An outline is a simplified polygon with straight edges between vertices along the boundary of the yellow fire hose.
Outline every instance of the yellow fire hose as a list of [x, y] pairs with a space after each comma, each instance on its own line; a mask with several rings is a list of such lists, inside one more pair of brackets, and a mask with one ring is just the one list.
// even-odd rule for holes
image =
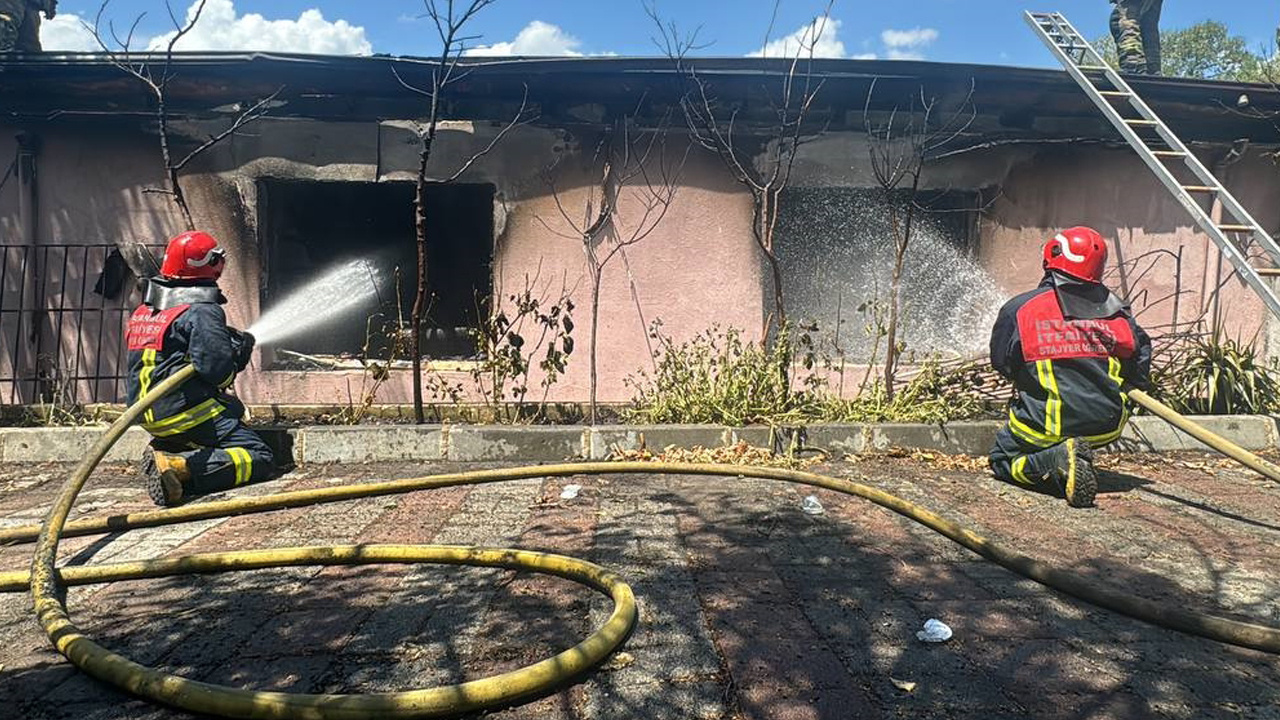
[[[505, 481], [522, 478], [617, 474], [658, 474], [745, 477], [782, 480], [864, 498], [922, 524], [1010, 570], [1079, 599], [1155, 624], [1230, 644], [1280, 654], [1280, 629], [1187, 610], [1090, 584], [1072, 574], [1003, 547], [924, 508], [870, 486], [802, 471], [730, 465], [638, 462], [576, 463], [465, 472], [199, 504], [178, 508], [66, 523], [76, 496], [107, 451], [146, 408], [190, 377], [194, 370], [187, 368], [163, 382], [128, 410], [109, 428], [68, 478], [41, 528], [16, 528], [0, 533], [0, 542], [37, 542], [30, 572], [0, 572], [0, 591], [15, 592], [30, 587], [38, 620], [57, 649], [84, 672], [137, 695], [194, 712], [240, 718], [437, 718], [512, 705], [547, 693], [570, 682], [596, 666], [624, 642], [638, 619], [631, 590], [619, 577], [598, 566], [569, 557], [510, 549], [407, 545], [309, 547], [206, 554], [100, 566], [55, 568], [60, 537], [119, 531], [432, 488]], [[66, 586], [123, 580], [287, 566], [416, 562], [477, 565], [544, 572], [580, 582], [612, 597], [615, 610], [601, 628], [573, 648], [529, 666], [503, 674], [454, 685], [395, 693], [365, 694], [298, 694], [243, 690], [198, 682], [145, 667], [102, 647], [81, 633], [69, 616], [60, 592]], [[1178, 416], [1179, 426], [1196, 427], [1199, 439], [1273, 478], [1275, 467]], [[1129, 397], [1158, 414], [1169, 409], [1134, 390]]]
[[1185, 433], [1247, 467], [1272, 480], [1280, 482], [1280, 468], [1228, 440], [1213, 433], [1176, 412], [1166, 405], [1156, 400], [1146, 393], [1137, 389], [1127, 388], [1126, 392], [1131, 400]]

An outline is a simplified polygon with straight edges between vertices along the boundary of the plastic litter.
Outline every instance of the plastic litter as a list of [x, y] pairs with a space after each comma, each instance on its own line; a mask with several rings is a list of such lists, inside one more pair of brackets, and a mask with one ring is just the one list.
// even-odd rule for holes
[[890, 677], [891, 683], [898, 689], [910, 693], [917, 687], [917, 682], [901, 680]]
[[623, 669], [633, 664], [635, 660], [634, 656], [627, 652], [618, 652], [605, 663], [599, 667], [603, 670], [610, 671]]
[[918, 639], [924, 642], [935, 643], [945, 642], [951, 638], [953, 633], [949, 626], [937, 619], [930, 619], [925, 622], [922, 630], [916, 633]]
[[577, 497], [581, 489], [582, 485], [571, 484], [564, 487], [559, 497], [562, 499], [573, 499]]
[[805, 497], [802, 503], [801, 508], [804, 513], [810, 515], [821, 515], [825, 512], [823, 507], [819, 500], [813, 494]]

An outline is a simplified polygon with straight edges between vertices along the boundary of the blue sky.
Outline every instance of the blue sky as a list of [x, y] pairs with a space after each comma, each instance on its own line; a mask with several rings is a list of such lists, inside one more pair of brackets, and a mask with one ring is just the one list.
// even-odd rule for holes
[[[1014, 0], [836, 0], [833, 21], [821, 34], [825, 54], [836, 56], [912, 57], [943, 61], [1052, 67], [1053, 61], [1020, 19], [1023, 9], [1064, 10], [1087, 37], [1105, 36], [1110, 5], [1106, 0], [1052, 0], [1033, 6]], [[422, 0], [210, 0], [190, 49], [271, 49], [339, 53], [431, 54], [439, 47], [429, 22], [421, 17]], [[653, 28], [637, 0], [499, 0], [476, 17], [468, 29], [492, 54], [592, 54], [653, 55]], [[660, 12], [687, 29], [702, 25], [701, 38], [715, 42], [700, 54], [738, 56], [761, 50], [774, 0], [656, 0]], [[1177, 29], [1209, 18], [1221, 21], [1256, 48], [1273, 45], [1280, 8], [1273, 0], [1219, 0], [1213, 3], [1166, 0], [1161, 26]], [[97, 0], [61, 0], [59, 18], [44, 33], [46, 47], [84, 49], [88, 42], [76, 18], [91, 18], [98, 6]], [[149, 13], [138, 31], [144, 43], [171, 29], [161, 0], [112, 0], [107, 16], [126, 26], [140, 11]], [[774, 40], [803, 29], [824, 6], [813, 0], [782, 0], [773, 35]], [[192, 0], [173, 0], [175, 9], [183, 13]]]

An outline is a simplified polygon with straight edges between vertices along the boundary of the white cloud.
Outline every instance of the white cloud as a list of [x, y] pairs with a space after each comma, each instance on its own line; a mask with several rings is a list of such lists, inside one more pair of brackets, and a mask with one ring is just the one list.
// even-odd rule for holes
[[[207, 0], [204, 10], [192, 31], [178, 41], [174, 50], [256, 50], [340, 55], [369, 55], [373, 50], [363, 27], [352, 25], [344, 20], [327, 21], [320, 10], [315, 8], [304, 10], [296, 20], [269, 20], [256, 13], [238, 15], [232, 0]], [[151, 50], [164, 50], [175, 33], [170, 32], [151, 39], [147, 46]], [[194, 0], [187, 11], [187, 20], [191, 18], [199, 6], [199, 0]]]
[[85, 26], [82, 18], [74, 14], [66, 13], [58, 13], [53, 20], [43, 20], [40, 29], [40, 40], [42, 48], [46, 51], [85, 52], [100, 51], [100, 47], [89, 29]]
[[924, 59], [923, 50], [939, 38], [938, 30], [931, 28], [916, 28], [908, 30], [886, 29], [881, 34], [881, 38], [887, 50], [886, 54], [889, 59], [911, 59], [915, 60]]
[[762, 49], [749, 53], [749, 57], [787, 57], [808, 56], [809, 46], [813, 45], [813, 57], [836, 58], [845, 57], [845, 45], [838, 37], [841, 21], [836, 19], [820, 17], [787, 36], [768, 42]]
[[555, 25], [535, 19], [522, 29], [512, 41], [478, 46], [465, 51], [465, 55], [502, 56], [582, 56], [578, 49], [581, 45], [581, 41]]

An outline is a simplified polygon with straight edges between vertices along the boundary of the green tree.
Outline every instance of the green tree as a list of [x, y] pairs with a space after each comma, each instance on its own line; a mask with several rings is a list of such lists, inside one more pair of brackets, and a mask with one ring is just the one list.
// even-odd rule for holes
[[[1208, 20], [1183, 29], [1161, 31], [1162, 73], [1169, 76], [1231, 81], [1268, 82], [1275, 76], [1276, 58], [1251, 51], [1245, 38], [1238, 35], [1231, 35], [1224, 23]], [[1097, 41], [1095, 45], [1107, 62], [1114, 67], [1118, 67], [1118, 58], [1113, 39], [1108, 36]]]

